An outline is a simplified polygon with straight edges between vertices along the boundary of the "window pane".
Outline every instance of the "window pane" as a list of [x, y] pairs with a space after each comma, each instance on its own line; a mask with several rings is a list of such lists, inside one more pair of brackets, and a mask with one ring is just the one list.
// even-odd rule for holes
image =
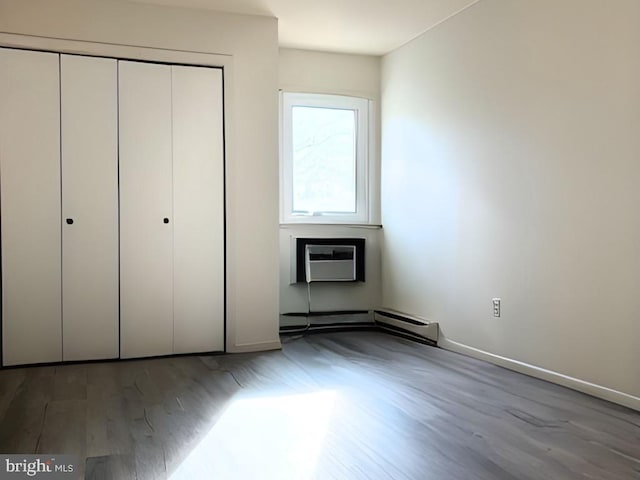
[[307, 212], [346, 213], [356, 213], [356, 114], [355, 110], [294, 106], [292, 110], [293, 168], [293, 211], [297, 213]]

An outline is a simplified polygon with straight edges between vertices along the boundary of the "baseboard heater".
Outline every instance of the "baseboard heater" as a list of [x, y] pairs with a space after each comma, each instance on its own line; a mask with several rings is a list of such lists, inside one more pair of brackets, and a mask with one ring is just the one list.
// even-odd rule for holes
[[286, 313], [280, 315], [280, 333], [289, 333], [304, 330], [325, 330], [344, 329], [377, 328], [372, 316], [372, 312], [365, 310], [345, 310], [341, 311], [327, 311], [304, 313]]
[[[365, 310], [346, 311], [299, 313], [289, 313], [281, 314], [281, 321], [280, 334], [290, 334], [305, 331], [309, 332], [364, 329], [374, 329], [379, 330], [425, 344], [437, 346], [439, 330], [438, 324], [418, 317], [391, 310], [374, 310], [373, 315], [373, 320], [370, 320], [369, 313]], [[305, 319], [299, 322], [294, 319]]]
[[374, 310], [374, 320], [377, 326], [392, 333], [395, 333], [405, 337], [435, 345], [437, 346], [439, 330], [438, 323], [428, 321], [419, 317], [392, 310], [384, 309], [386, 310]]

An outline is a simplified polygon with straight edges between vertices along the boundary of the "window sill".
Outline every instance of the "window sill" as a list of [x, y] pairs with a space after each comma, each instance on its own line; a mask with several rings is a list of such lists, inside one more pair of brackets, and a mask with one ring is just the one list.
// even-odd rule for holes
[[290, 228], [315, 226], [320, 227], [347, 227], [352, 228], [375, 229], [381, 229], [384, 227], [380, 224], [356, 223], [343, 223], [329, 222], [325, 223], [313, 222], [296, 222], [294, 223], [280, 223], [279, 225], [281, 229], [286, 229]]

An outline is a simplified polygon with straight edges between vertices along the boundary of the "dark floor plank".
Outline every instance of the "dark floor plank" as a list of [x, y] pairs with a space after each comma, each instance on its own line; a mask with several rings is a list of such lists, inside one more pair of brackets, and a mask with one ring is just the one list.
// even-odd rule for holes
[[84, 475], [84, 460], [86, 453], [85, 431], [86, 427], [86, 400], [54, 400], [48, 403], [39, 440], [36, 449], [36, 454], [73, 454], [78, 456], [79, 461], [77, 473], [81, 479]]
[[110, 392], [97, 385], [88, 385], [87, 395], [86, 448], [88, 457], [96, 457], [123, 454], [128, 454], [132, 450], [133, 441], [125, 415], [126, 402], [123, 393]]
[[87, 365], [79, 364], [73, 364], [55, 368], [54, 380], [52, 398], [53, 401], [69, 400], [86, 400], [87, 376]]
[[127, 480], [134, 480], [136, 477], [135, 464], [131, 455], [108, 455], [110, 456], [89, 457], [86, 459], [85, 474], [84, 478], [87, 480], [112, 480], [116, 479]]
[[11, 369], [5, 371], [0, 382], [0, 422], [4, 417], [6, 412], [21, 386], [26, 381], [26, 371], [23, 369]]
[[[55, 367], [35, 367], [22, 370], [25, 374], [24, 381], [20, 383], [6, 411], [0, 427], [0, 453], [22, 453], [31, 454], [35, 453], [41, 436], [47, 409], [52, 398], [54, 381]], [[7, 374], [12, 376], [13, 370], [1, 371], [2, 382]]]

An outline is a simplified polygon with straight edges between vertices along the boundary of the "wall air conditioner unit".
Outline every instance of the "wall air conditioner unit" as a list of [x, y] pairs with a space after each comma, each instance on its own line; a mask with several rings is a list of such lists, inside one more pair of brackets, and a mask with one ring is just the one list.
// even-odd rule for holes
[[305, 247], [305, 270], [307, 283], [316, 282], [356, 281], [356, 247], [353, 245], [327, 245], [307, 244]]
[[[322, 281], [327, 282], [365, 282], [365, 238], [327, 238], [291, 237], [290, 284]], [[309, 251], [307, 247], [311, 247]]]

